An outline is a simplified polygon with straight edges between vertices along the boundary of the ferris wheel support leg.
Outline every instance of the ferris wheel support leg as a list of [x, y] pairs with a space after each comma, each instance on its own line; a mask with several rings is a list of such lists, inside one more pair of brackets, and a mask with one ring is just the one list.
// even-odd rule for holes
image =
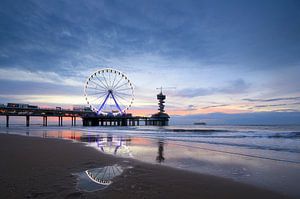
[[108, 94], [105, 99], [104, 101], [98, 110], [97, 112], [98, 116], [100, 112], [104, 106], [107, 100], [111, 93], [108, 93]]
[[122, 110], [116, 100], [112, 92], [111, 94], [113, 99], [117, 107], [120, 112], [121, 114], [122, 112]]

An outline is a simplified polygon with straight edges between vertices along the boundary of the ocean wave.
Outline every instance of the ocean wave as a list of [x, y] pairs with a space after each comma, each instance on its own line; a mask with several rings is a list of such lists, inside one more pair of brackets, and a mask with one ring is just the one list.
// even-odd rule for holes
[[249, 144], [233, 143], [229, 143], [212, 141], [194, 140], [187, 140], [181, 139], [171, 138], [168, 140], [177, 141], [187, 142], [200, 143], [209, 144], [227, 146], [238, 147], [254, 149], [267, 150], [278, 151], [296, 153], [300, 153], [300, 151], [299, 149], [291, 148], [278, 147], [259, 145]]
[[232, 131], [227, 130], [211, 129], [166, 129], [167, 131], [178, 132], [195, 132], [206, 133], [221, 132], [234, 132]]
[[290, 132], [286, 133], [276, 133], [272, 135], [267, 136], [270, 138], [300, 138], [300, 132]]

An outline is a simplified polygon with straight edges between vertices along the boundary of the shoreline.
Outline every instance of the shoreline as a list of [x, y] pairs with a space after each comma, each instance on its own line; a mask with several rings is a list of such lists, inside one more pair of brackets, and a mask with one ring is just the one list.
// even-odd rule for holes
[[[0, 164], [0, 184], [1, 198], [32, 198], [36, 197], [41, 198], [79, 198], [81, 197], [94, 198], [170, 198], [174, 197], [189, 198], [288, 198], [288, 196], [283, 195], [267, 190], [219, 177], [191, 172], [156, 164], [150, 164], [131, 159], [123, 158], [101, 153], [92, 147], [88, 147], [83, 143], [72, 142], [71, 140], [53, 139], [33, 137], [28, 137], [17, 135], [0, 134], [0, 154], [1, 160], [4, 164]], [[114, 179], [112, 184], [104, 190], [92, 192], [84, 192], [76, 189], [76, 178], [72, 173], [80, 172], [88, 169], [111, 165], [118, 164], [122, 166], [132, 166], [132, 169], [128, 169], [120, 176]]]

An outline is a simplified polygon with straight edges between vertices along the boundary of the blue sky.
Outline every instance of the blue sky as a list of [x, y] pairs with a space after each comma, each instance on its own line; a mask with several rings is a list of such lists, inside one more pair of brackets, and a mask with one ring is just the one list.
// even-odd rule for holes
[[53, 1], [39, 0], [33, 1], [13, 0], [1, 0], [0, 8], [0, 103], [20, 102], [51, 106], [61, 105], [67, 107], [74, 104], [85, 104], [83, 96], [83, 84], [87, 77], [96, 70], [105, 67], [115, 68], [124, 72], [135, 85], [135, 102], [132, 109], [152, 113], [156, 108], [156, 86], [177, 87], [172, 90], [165, 90], [167, 97], [167, 110], [172, 114], [196, 114], [217, 112], [236, 113], [269, 111], [274, 112], [300, 112], [300, 1], [284, 0], [263, 0], [193, 1], [144, 1], [138, 0], [122, 1], [106, 0], [108, 1], [94, 0], [83, 1], [75, 0]]

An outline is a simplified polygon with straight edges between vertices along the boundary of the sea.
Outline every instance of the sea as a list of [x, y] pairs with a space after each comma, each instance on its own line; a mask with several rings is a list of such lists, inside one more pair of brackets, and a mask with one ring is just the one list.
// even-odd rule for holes
[[44, 128], [38, 120], [29, 127], [25, 127], [24, 122], [16, 122], [11, 124], [9, 128], [6, 128], [4, 120], [0, 120], [0, 133], [11, 134], [17, 134], [25, 136], [35, 136], [45, 138], [66, 139], [70, 139], [76, 142], [81, 142], [85, 143], [87, 147], [92, 147], [96, 149], [101, 153], [105, 153], [120, 157], [131, 158], [152, 164], [159, 164], [184, 170], [226, 178], [267, 189], [287, 195], [295, 197], [300, 197], [300, 191], [299, 187], [300, 177], [300, 125], [182, 125], [175, 125], [163, 127], [151, 126], [105, 127], [83, 127], [78, 119], [78, 126], [72, 127], [70, 123], [58, 128], [55, 120], [48, 126]]

